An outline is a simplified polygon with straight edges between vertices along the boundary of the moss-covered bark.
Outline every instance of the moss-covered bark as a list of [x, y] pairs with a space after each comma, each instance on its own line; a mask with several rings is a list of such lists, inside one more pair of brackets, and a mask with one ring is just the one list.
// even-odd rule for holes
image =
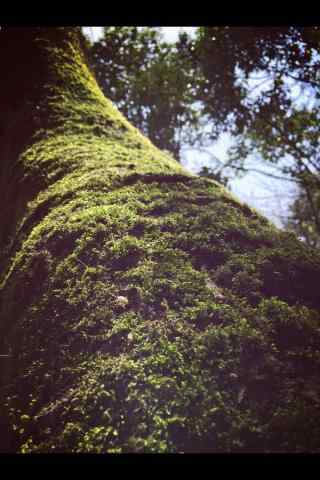
[[[129, 452], [248, 451], [320, 451], [319, 324], [319, 294], [320, 258], [291, 235], [280, 231], [247, 206], [240, 203], [215, 182], [188, 174], [173, 158], [158, 150], [125, 120], [100, 91], [84, 60], [77, 29], [40, 29], [1, 31], [0, 36], [17, 40], [17, 52], [22, 48], [39, 68], [23, 81], [13, 73], [11, 81], [17, 91], [5, 95], [7, 117], [2, 114], [1, 189], [5, 204], [0, 216], [1, 234], [1, 294], [0, 317], [1, 349], [1, 450], [24, 452]], [[13, 55], [7, 55], [9, 67]]]

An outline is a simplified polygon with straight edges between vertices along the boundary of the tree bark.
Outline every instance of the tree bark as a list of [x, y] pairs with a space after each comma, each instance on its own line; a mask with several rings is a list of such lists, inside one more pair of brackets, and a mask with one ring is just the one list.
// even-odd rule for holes
[[4, 107], [1, 119], [1, 188], [4, 204], [0, 217], [1, 272], [0, 285], [1, 452], [131, 452], [320, 451], [319, 388], [319, 256], [289, 233], [281, 232], [259, 214], [237, 200], [216, 182], [190, 174], [169, 155], [158, 150], [103, 96], [86, 63], [78, 28], [1, 29], [0, 36], [2, 63], [9, 76], [0, 93]]

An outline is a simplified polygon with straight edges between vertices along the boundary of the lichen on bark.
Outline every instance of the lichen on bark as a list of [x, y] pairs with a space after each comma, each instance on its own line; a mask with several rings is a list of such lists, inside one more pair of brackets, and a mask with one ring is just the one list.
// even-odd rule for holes
[[319, 339], [319, 255], [298, 241], [293, 235], [280, 231], [258, 213], [238, 201], [219, 184], [190, 174], [170, 156], [158, 150], [103, 96], [85, 60], [78, 28], [32, 28], [0, 31], [9, 40], [22, 38], [34, 65], [39, 64], [39, 75], [31, 74], [38, 88], [21, 86], [21, 78], [14, 83], [21, 95], [18, 107], [10, 94], [7, 109], [15, 112], [17, 123], [6, 125], [1, 150], [1, 183], [6, 203], [0, 218], [2, 232], [0, 328], [1, 336], [1, 374], [1, 450], [23, 452], [120, 452], [319, 451], [320, 440]]

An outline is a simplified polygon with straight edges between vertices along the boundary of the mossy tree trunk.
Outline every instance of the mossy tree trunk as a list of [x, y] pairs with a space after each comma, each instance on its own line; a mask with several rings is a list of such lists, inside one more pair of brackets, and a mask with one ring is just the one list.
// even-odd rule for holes
[[213, 181], [188, 174], [174, 159], [160, 151], [127, 122], [99, 90], [82, 53], [78, 28], [32, 29], [3, 29], [0, 40], [7, 47], [0, 53], [8, 74], [0, 93], [4, 110], [1, 117], [1, 190], [4, 203], [0, 216], [1, 242], [0, 366], [1, 370], [1, 450], [27, 452], [43, 451], [104, 452], [272, 451], [320, 451], [319, 332], [319, 257], [292, 235], [280, 231]]

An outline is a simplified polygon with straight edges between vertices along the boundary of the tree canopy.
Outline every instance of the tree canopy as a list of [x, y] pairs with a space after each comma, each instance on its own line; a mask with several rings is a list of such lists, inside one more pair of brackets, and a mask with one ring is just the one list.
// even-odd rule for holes
[[[319, 27], [226, 27], [202, 27], [197, 29], [195, 38], [182, 33], [176, 43], [169, 44], [161, 39], [158, 29], [131, 27], [105, 27], [103, 39], [93, 45], [91, 51], [92, 61], [97, 78], [103, 90], [129, 119], [160, 148], [170, 151], [177, 159], [181, 159], [185, 150], [192, 149], [196, 152], [211, 145], [224, 131], [232, 134], [233, 142], [227, 162], [222, 162], [212, 156], [210, 171], [217, 179], [226, 178], [235, 173], [245, 173], [251, 169], [296, 183], [303, 193], [310, 211], [314, 232], [320, 233], [318, 215], [314, 206], [319, 184], [319, 116], [320, 80]], [[273, 174], [260, 167], [249, 166], [248, 159], [254, 156], [273, 167]], [[295, 224], [299, 223], [298, 210], [293, 209]]]
[[196, 97], [195, 93], [196, 87], [195, 71], [192, 64], [192, 58], [182, 51], [182, 44], [171, 45], [161, 40], [159, 30], [154, 28], [122, 27], [105, 27], [103, 39], [92, 46], [91, 53], [92, 62], [97, 79], [105, 94], [111, 99], [133, 124], [145, 134], [161, 149], [167, 150], [179, 158], [182, 146], [195, 140], [199, 133], [199, 114], [195, 106]]

